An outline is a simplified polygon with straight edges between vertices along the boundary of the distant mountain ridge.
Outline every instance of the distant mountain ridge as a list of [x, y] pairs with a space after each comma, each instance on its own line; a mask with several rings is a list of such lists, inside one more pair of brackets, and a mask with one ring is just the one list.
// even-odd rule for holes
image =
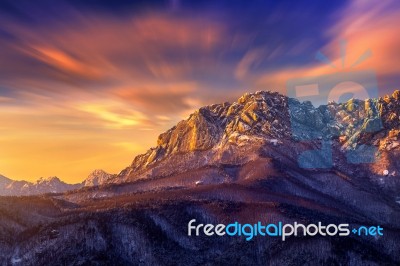
[[34, 182], [30, 182], [22, 180], [21, 181], [13, 180], [0, 174], [0, 196], [19, 196], [36, 195], [50, 193], [63, 193], [72, 190], [79, 189], [83, 187], [97, 186], [104, 184], [107, 180], [113, 176], [113, 175], [99, 169], [94, 171], [81, 183], [71, 184], [64, 182], [55, 176], [46, 178], [42, 177]]
[[13, 180], [3, 176], [0, 176], [0, 196], [16, 196], [33, 195], [51, 193], [62, 193], [71, 190], [77, 189], [82, 187], [82, 184], [68, 184], [62, 181], [57, 177], [40, 178], [34, 182], [30, 182], [22, 180], [20, 181]]

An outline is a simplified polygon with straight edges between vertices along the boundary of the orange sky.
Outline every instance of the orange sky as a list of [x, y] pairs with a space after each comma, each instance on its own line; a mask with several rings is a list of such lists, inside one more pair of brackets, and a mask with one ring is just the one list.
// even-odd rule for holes
[[[344, 40], [348, 42], [346, 65], [347, 69], [366, 49], [371, 49], [373, 54], [361, 68], [372, 68], [377, 71], [379, 82], [391, 91], [391, 80], [398, 75], [400, 68], [400, 40], [398, 27], [400, 16], [398, 9], [390, 8], [392, 1], [383, 1], [373, 6], [362, 1], [352, 1], [330, 13], [322, 29], [315, 37], [304, 29], [304, 39], [300, 33], [295, 41], [291, 40], [291, 32], [283, 34], [284, 38], [271, 46], [274, 34], [280, 35], [285, 29], [278, 28], [268, 31], [262, 23], [255, 31], [244, 27], [239, 32], [236, 19], [223, 19], [210, 12], [178, 17], [174, 11], [147, 10], [136, 15], [112, 16], [103, 11], [93, 12], [83, 11], [79, 8], [67, 6], [69, 20], [49, 18], [50, 22], [27, 23], [5, 16], [0, 17], [3, 28], [0, 32], [0, 152], [0, 173], [12, 179], [33, 181], [43, 176], [57, 176], [70, 183], [80, 182], [93, 170], [99, 168], [112, 173], [117, 173], [130, 164], [134, 156], [155, 145], [158, 135], [189, 115], [194, 109], [203, 105], [237, 99], [243, 92], [264, 89], [277, 90], [285, 94], [285, 82], [291, 78], [326, 74], [335, 71], [314, 60], [313, 56], [318, 49], [330, 57], [335, 64], [340, 65], [339, 41]], [[272, 11], [268, 9], [269, 13], [260, 17], [272, 23], [281, 17], [283, 10]], [[298, 12], [299, 19], [307, 20], [311, 15]], [[247, 18], [252, 20], [253, 13], [248, 13]]]

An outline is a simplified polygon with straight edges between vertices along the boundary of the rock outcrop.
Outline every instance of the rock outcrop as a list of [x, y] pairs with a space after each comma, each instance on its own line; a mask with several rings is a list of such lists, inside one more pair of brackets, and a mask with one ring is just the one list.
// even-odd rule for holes
[[97, 186], [105, 184], [105, 183], [113, 177], [113, 175], [108, 173], [103, 170], [99, 169], [95, 169], [83, 182], [83, 186], [86, 187]]
[[343, 103], [330, 102], [326, 105], [315, 107], [309, 102], [303, 102], [287, 97], [275, 92], [265, 91], [259, 91], [255, 93], [247, 93], [231, 104], [229, 103], [217, 104], [203, 107], [191, 114], [188, 119], [180, 122], [175, 126], [159, 136], [156, 147], [150, 149], [147, 153], [137, 156], [129, 167], [123, 170], [117, 177], [110, 179], [109, 183], [118, 183], [145, 177], [152, 177], [156, 171], [149, 171], [165, 159], [175, 156], [199, 152], [208, 152], [207, 160], [211, 161], [216, 159], [223, 151], [236, 142], [241, 142], [245, 139], [257, 139], [263, 142], [270, 142], [274, 140], [281, 142], [293, 143], [310, 141], [316, 144], [322, 141], [333, 141], [344, 151], [354, 150], [359, 152], [366, 147], [375, 146], [381, 151], [390, 151], [396, 149], [399, 145], [397, 138], [400, 125], [400, 91], [395, 91], [393, 95], [374, 99], [361, 100], [353, 99]]

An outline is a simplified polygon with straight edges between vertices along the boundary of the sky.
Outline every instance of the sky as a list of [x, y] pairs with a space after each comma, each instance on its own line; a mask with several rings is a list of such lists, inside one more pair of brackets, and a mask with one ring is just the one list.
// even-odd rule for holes
[[[156, 145], [157, 136], [200, 107], [209, 104], [235, 100], [244, 93], [260, 90], [273, 90], [285, 94], [288, 80], [299, 77], [318, 76], [346, 71], [374, 70], [377, 75], [379, 94], [384, 95], [399, 87], [400, 53], [400, 5], [394, 1], [198, 1], [88, 1], [45, 1], [0, 1], [0, 173], [12, 179], [33, 181], [41, 177], [56, 176], [69, 183], [81, 182], [93, 169], [102, 169], [111, 173], [117, 173], [130, 164], [135, 156]], [[315, 59], [318, 51], [327, 56], [334, 67]], [[366, 50], [371, 52], [368, 58], [356, 66], [351, 67]], [[346, 42], [346, 58], [342, 65], [341, 45]]]

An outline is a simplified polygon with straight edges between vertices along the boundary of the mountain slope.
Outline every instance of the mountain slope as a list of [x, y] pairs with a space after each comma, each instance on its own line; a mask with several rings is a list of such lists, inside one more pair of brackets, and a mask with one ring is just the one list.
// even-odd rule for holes
[[3, 187], [7, 185], [11, 182], [12, 182], [12, 180], [0, 174], [0, 187]]
[[[371, 178], [380, 178], [385, 170], [389, 171], [391, 175], [397, 175], [400, 165], [393, 158], [397, 156], [400, 143], [398, 139], [400, 132], [400, 91], [395, 91], [391, 96], [363, 101], [352, 99], [345, 103], [332, 103], [316, 108], [307, 102], [302, 103], [273, 92], [258, 92], [251, 94], [246, 94], [232, 104], [227, 103], [208, 106], [199, 109], [186, 120], [181, 121], [174, 127], [159, 136], [156, 147], [151, 149], [146, 153], [135, 158], [131, 165], [114, 178], [110, 179], [110, 183], [121, 183], [146, 178], [157, 178], [177, 174], [200, 167], [216, 164], [238, 164], [252, 159], [245, 156], [239, 156], [241, 152], [236, 150], [250, 149], [254, 152], [245, 152], [250, 158], [263, 146], [278, 146], [293, 160], [298, 160], [299, 154], [307, 150], [319, 148], [322, 142], [332, 141], [332, 151], [347, 156], [347, 162], [339, 161], [340, 157], [332, 158], [331, 164], [338, 169], [344, 169], [359, 165], [357, 161], [361, 154], [369, 154], [363, 150], [367, 147], [376, 147], [377, 154], [370, 152], [376, 162], [365, 167]], [[393, 183], [392, 188], [399, 188], [397, 178]], [[233, 156], [233, 151], [238, 152], [238, 156]]]

